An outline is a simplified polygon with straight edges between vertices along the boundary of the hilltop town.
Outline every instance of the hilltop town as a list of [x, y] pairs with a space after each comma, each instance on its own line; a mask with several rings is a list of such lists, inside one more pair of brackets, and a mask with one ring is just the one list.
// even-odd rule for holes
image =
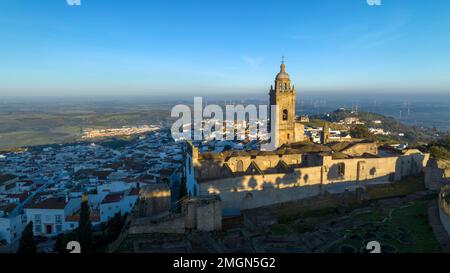
[[[414, 138], [409, 134], [414, 130], [402, 125], [392, 126], [392, 119], [370, 113], [378, 119], [367, 119], [366, 113], [343, 109], [320, 116], [296, 115], [296, 90], [283, 62], [269, 91], [269, 104], [278, 106], [278, 126], [271, 140], [269, 135], [260, 135], [260, 140], [216, 140], [220, 136], [230, 134], [227, 130], [214, 132], [200, 141], [173, 138], [169, 129], [158, 125], [86, 130], [82, 141], [57, 145], [44, 145], [0, 154], [0, 252], [15, 252], [27, 224], [32, 223], [40, 253], [60, 251], [60, 244], [70, 237], [79, 226], [83, 202], [88, 204], [90, 219], [102, 251], [119, 252], [177, 252], [181, 251], [222, 252], [234, 251], [255, 252], [277, 251], [304, 252], [360, 252], [363, 245], [370, 239], [386, 240], [390, 242], [383, 247], [386, 252], [397, 252], [409, 242], [417, 240], [417, 251], [439, 251], [442, 247], [441, 240], [434, 237], [439, 233], [427, 228], [430, 224], [439, 226], [439, 221], [446, 223], [448, 208], [444, 197], [448, 190], [445, 186], [449, 181], [447, 160], [448, 143], [423, 143], [421, 136]], [[441, 189], [440, 215], [436, 216], [430, 208], [429, 219], [409, 217], [402, 220], [394, 211], [405, 210], [405, 215], [427, 212], [430, 203]], [[396, 221], [408, 221], [424, 229], [419, 235], [405, 228], [394, 236], [388, 230], [397, 228]], [[246, 128], [246, 122], [225, 120], [224, 124], [233, 123], [232, 129]], [[260, 147], [269, 140], [274, 141], [275, 149], [268, 152]], [[126, 141], [106, 138], [133, 134], [139, 136]], [[217, 124], [215, 119], [200, 122], [209, 126]], [[268, 124], [270, 120], [258, 121], [260, 126]], [[376, 218], [376, 224], [363, 217]], [[410, 211], [405, 209], [405, 203], [411, 204]], [[355, 228], [354, 235], [349, 235], [348, 230]], [[113, 229], [115, 234], [102, 237]], [[91, 142], [95, 137], [103, 140]]]

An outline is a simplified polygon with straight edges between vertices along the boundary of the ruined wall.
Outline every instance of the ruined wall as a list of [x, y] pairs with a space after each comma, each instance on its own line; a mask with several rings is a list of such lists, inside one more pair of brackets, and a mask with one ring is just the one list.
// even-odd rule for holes
[[222, 200], [222, 207], [226, 209], [248, 209], [297, 200], [318, 195], [326, 189], [337, 191], [341, 191], [346, 187], [368, 183], [387, 183], [400, 180], [405, 175], [415, 175], [420, 172], [424, 156], [420, 154], [400, 157], [368, 158], [357, 158], [333, 160], [331, 156], [323, 156], [323, 166], [302, 168], [296, 168], [292, 173], [284, 173], [260, 175], [251, 175], [213, 180], [199, 183], [200, 194], [219, 194]]
[[207, 231], [220, 230], [222, 226], [222, 214], [221, 201], [218, 195], [209, 195], [196, 197], [191, 198], [183, 203], [182, 211], [185, 216], [185, 225], [186, 229], [196, 229], [202, 231]]
[[222, 201], [222, 207], [226, 209], [231, 209], [235, 208], [242, 209], [248, 209], [301, 199], [317, 195], [320, 193], [321, 167], [312, 167], [308, 168], [297, 169], [293, 173], [281, 174], [255, 175], [222, 179], [200, 183], [200, 192], [206, 194], [219, 194]]
[[450, 183], [450, 162], [446, 161], [431, 159], [425, 168], [425, 185], [428, 189], [435, 190], [440, 190], [443, 185]]
[[438, 200], [439, 214], [441, 222], [450, 237], [450, 206], [445, 199], [445, 195], [448, 195], [450, 191], [450, 187], [449, 186], [445, 186], [440, 193], [439, 196]]
[[364, 154], [364, 153], [377, 154], [378, 154], [378, 147], [376, 143], [372, 142], [369, 142], [365, 143], [357, 143], [342, 151], [343, 152], [346, 154], [353, 156], [360, 156]]
[[396, 168], [398, 157], [374, 158], [361, 158], [347, 159], [333, 160], [330, 156], [324, 157], [324, 163], [323, 161], [324, 169], [322, 184], [328, 184], [349, 181], [380, 181], [394, 181], [395, 179]]
[[274, 154], [266, 154], [268, 155], [249, 156], [235, 156], [228, 159], [227, 160], [223, 159], [219, 160], [219, 159], [202, 160], [198, 162], [196, 171], [198, 172], [198, 178], [205, 179], [218, 177], [222, 177], [223, 167], [222, 167], [226, 162], [230, 168], [234, 172], [239, 172], [238, 167], [238, 162], [241, 161], [242, 163], [242, 171], [246, 171], [249, 167], [252, 162], [255, 162], [262, 171], [268, 170], [277, 166], [280, 160], [283, 160], [286, 164], [291, 165], [296, 165], [302, 163], [302, 154], [286, 154], [282, 155]]
[[417, 175], [423, 172], [426, 165], [429, 159], [429, 154], [417, 153], [413, 154], [409, 152], [398, 158], [396, 168], [397, 168], [396, 177], [396, 181], [412, 175]]
[[150, 217], [140, 218], [134, 219], [130, 226], [128, 233], [131, 234], [159, 233], [176, 233], [181, 234], [185, 232], [185, 221], [184, 216], [180, 215], [171, 215], [167, 217], [162, 219], [157, 219]]
[[204, 231], [209, 231], [220, 230], [222, 226], [222, 218], [221, 207], [220, 202], [214, 202], [206, 204], [200, 204], [197, 208], [196, 214], [197, 230]]
[[139, 214], [143, 217], [148, 217], [153, 216], [169, 211], [171, 204], [171, 192], [166, 184], [161, 183], [159, 184], [153, 184], [145, 186], [142, 191], [140, 197], [138, 204]]
[[306, 138], [304, 134], [304, 124], [297, 122], [296, 122], [294, 126], [295, 134], [295, 142], [301, 142], [306, 140]]

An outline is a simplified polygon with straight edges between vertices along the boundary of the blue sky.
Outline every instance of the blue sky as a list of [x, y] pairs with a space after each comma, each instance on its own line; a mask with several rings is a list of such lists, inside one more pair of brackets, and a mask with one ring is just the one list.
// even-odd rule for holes
[[286, 56], [287, 70], [299, 92], [408, 92], [415, 93], [450, 92], [450, 0], [382, 0], [382, 6], [368, 6], [365, 0], [304, 0], [282, 1], [242, 0], [81, 0], [81, 6], [68, 6], [65, 0], [1, 0], [0, 5], [0, 96], [39, 96], [134, 95], [187, 93], [198, 94], [207, 93], [216, 94], [266, 92], [279, 68], [281, 55]]

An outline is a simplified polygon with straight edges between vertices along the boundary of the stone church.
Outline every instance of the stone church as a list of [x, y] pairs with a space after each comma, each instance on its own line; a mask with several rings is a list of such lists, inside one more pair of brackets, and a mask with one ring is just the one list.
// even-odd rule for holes
[[278, 105], [278, 130], [275, 138], [276, 150], [272, 151], [253, 150], [249, 151], [237, 150], [229, 150], [218, 153], [208, 152], [199, 152], [198, 147], [191, 142], [187, 143], [184, 166], [185, 179], [189, 196], [220, 195], [224, 215], [237, 213], [241, 210], [249, 209], [302, 199], [326, 193], [336, 193], [382, 183], [389, 183], [422, 173], [430, 156], [414, 149], [400, 151], [383, 149], [373, 142], [361, 139], [335, 143], [329, 142], [327, 125], [322, 132], [322, 144], [311, 143], [304, 135], [304, 126], [297, 118], [295, 112], [296, 91], [285, 66], [282, 62], [280, 71], [275, 78], [275, 86], [271, 86], [269, 94], [271, 105]]
[[298, 121], [295, 113], [296, 101], [296, 91], [294, 85], [291, 85], [289, 74], [286, 72], [286, 68], [284, 62], [282, 62], [279, 73], [276, 75], [275, 82], [275, 89], [272, 85], [269, 92], [270, 100], [270, 106], [274, 105], [278, 105], [278, 113], [277, 117], [278, 129], [277, 136], [275, 140], [275, 146], [278, 147], [285, 144], [300, 142], [305, 140], [304, 131], [304, 125]]

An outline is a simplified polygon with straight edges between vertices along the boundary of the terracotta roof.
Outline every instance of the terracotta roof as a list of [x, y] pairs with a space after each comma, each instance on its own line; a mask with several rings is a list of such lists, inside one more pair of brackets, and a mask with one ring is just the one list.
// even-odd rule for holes
[[225, 161], [230, 158], [234, 157], [243, 156], [254, 156], [281, 155], [296, 154], [320, 152], [324, 152], [331, 151], [330, 147], [312, 143], [300, 142], [298, 143], [294, 143], [283, 146], [274, 151], [261, 151], [253, 150], [249, 151], [233, 150], [228, 150], [220, 153], [206, 152], [199, 154], [199, 159], [204, 160], [225, 159]]
[[13, 211], [17, 206], [17, 204], [13, 203], [11, 204], [10, 204], [0, 207], [0, 210], [2, 210], [6, 213], [9, 213]]
[[332, 154], [332, 159], [349, 159], [353, 157], [351, 156], [341, 152], [336, 152]]
[[23, 202], [29, 195], [29, 193], [27, 192], [23, 192], [25, 193], [15, 194], [8, 194], [7, 197], [10, 198], [18, 198], [20, 202]]
[[136, 195], [139, 195], [140, 193], [140, 188], [133, 188], [129, 193], [129, 195], [134, 195], [132, 196]]
[[173, 174], [175, 170], [174, 168], [165, 168], [167, 169], [163, 169], [160, 171], [160, 175], [163, 176], [169, 176]]
[[24, 207], [34, 209], [63, 209], [66, 207], [67, 203], [66, 203], [64, 198], [49, 198], [45, 200], [38, 203], [30, 204]]
[[337, 142], [331, 143], [329, 144], [332, 150], [338, 152], [342, 152], [354, 146], [361, 144], [367, 144], [374, 143], [373, 141], [367, 140], [363, 140], [361, 141], [356, 141], [350, 142], [346, 141], [342, 142]]
[[330, 148], [334, 151], [339, 152], [344, 150], [349, 147], [353, 145], [351, 142], [338, 142], [336, 143], [330, 143]]
[[8, 174], [0, 174], [0, 184], [5, 183], [3, 182], [8, 182], [8, 181], [13, 179], [17, 177], [16, 175]]
[[24, 186], [28, 186], [34, 184], [34, 182], [30, 180], [21, 180], [23, 181], [18, 181], [18, 183], [24, 183], [23, 187]]
[[113, 194], [109, 194], [103, 199], [102, 204], [109, 203], [113, 203], [121, 201], [123, 198], [123, 193], [111, 193]]

